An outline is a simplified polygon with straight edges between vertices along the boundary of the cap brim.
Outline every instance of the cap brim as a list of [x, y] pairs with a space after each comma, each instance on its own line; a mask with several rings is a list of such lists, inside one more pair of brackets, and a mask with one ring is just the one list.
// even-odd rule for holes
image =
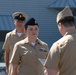
[[26, 20], [28, 17], [28, 15], [22, 12], [14, 12], [16, 13], [12, 14], [12, 17], [15, 18], [15, 16], [19, 16], [17, 15], [22, 14], [23, 16], [23, 18], [24, 16]]

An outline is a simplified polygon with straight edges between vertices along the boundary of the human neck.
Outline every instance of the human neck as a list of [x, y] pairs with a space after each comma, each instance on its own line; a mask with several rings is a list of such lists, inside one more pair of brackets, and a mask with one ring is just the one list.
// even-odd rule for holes
[[17, 33], [21, 33], [24, 32], [24, 28], [20, 29], [17, 28], [16, 31]]
[[66, 28], [66, 32], [67, 31], [75, 29], [75, 26], [70, 27]]
[[36, 41], [36, 39], [34, 38], [30, 38], [28, 39], [30, 43], [31, 42], [35, 43]]
[[70, 31], [75, 29], [75, 26], [71, 26], [73, 27], [69, 27], [65, 28], [63, 35], [65, 35], [66, 32]]

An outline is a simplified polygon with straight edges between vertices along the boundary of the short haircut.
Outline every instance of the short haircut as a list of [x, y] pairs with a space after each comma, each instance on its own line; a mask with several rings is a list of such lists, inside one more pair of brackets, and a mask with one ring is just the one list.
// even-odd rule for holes
[[62, 19], [58, 22], [58, 24], [61, 23], [66, 27], [70, 26], [74, 26], [74, 17], [70, 16], [69, 16], [67, 17], [66, 17]]

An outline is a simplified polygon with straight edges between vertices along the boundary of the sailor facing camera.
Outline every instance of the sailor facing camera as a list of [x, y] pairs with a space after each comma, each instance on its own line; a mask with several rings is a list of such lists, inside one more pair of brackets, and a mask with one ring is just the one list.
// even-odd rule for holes
[[[6, 34], [5, 41], [3, 47], [4, 52], [5, 51], [4, 59], [5, 59], [6, 67], [6, 71], [8, 74], [10, 71], [11, 65], [10, 67], [9, 61], [11, 57], [15, 43], [26, 38], [26, 35], [24, 31], [25, 27], [24, 29], [25, 22], [28, 17], [29, 16], [22, 12], [16, 12], [12, 14], [12, 15], [14, 19], [14, 21], [15, 29], [10, 32]], [[11, 74], [9, 74], [9, 75], [10, 75]]]
[[[17, 75], [17, 69], [19, 64], [20, 66], [20, 67], [18, 75], [44, 75], [43, 69], [44, 70], [43, 64], [39, 61], [39, 58], [44, 59], [46, 58], [48, 51], [48, 46], [45, 42], [41, 41], [38, 37], [39, 31], [39, 25], [37, 21], [33, 18], [31, 18], [26, 22], [25, 26], [26, 32], [27, 37], [23, 40], [16, 43], [13, 50], [13, 54], [11, 59], [10, 62], [12, 65], [12, 69], [13, 67], [11, 75]], [[18, 62], [21, 61], [20, 63]]]

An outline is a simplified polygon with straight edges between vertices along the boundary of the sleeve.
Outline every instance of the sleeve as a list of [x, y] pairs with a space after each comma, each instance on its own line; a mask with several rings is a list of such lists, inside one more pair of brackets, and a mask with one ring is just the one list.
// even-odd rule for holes
[[46, 47], [47, 52], [49, 52], [49, 48], [47, 44]]
[[9, 36], [7, 32], [5, 39], [5, 41], [2, 48], [4, 50], [9, 50], [9, 42], [8, 44], [9, 40]]
[[18, 44], [16, 43], [13, 49], [13, 51], [10, 61], [10, 63], [15, 64], [19, 64], [20, 58], [20, 49], [18, 48], [20, 48]]
[[46, 47], [46, 54], [45, 59], [47, 57], [49, 50], [49, 48], [47, 44]]
[[46, 59], [45, 64], [45, 66], [46, 68], [55, 69], [57, 70], [58, 69], [59, 59], [59, 52], [57, 44], [53, 44], [52, 47], [51, 47]]

